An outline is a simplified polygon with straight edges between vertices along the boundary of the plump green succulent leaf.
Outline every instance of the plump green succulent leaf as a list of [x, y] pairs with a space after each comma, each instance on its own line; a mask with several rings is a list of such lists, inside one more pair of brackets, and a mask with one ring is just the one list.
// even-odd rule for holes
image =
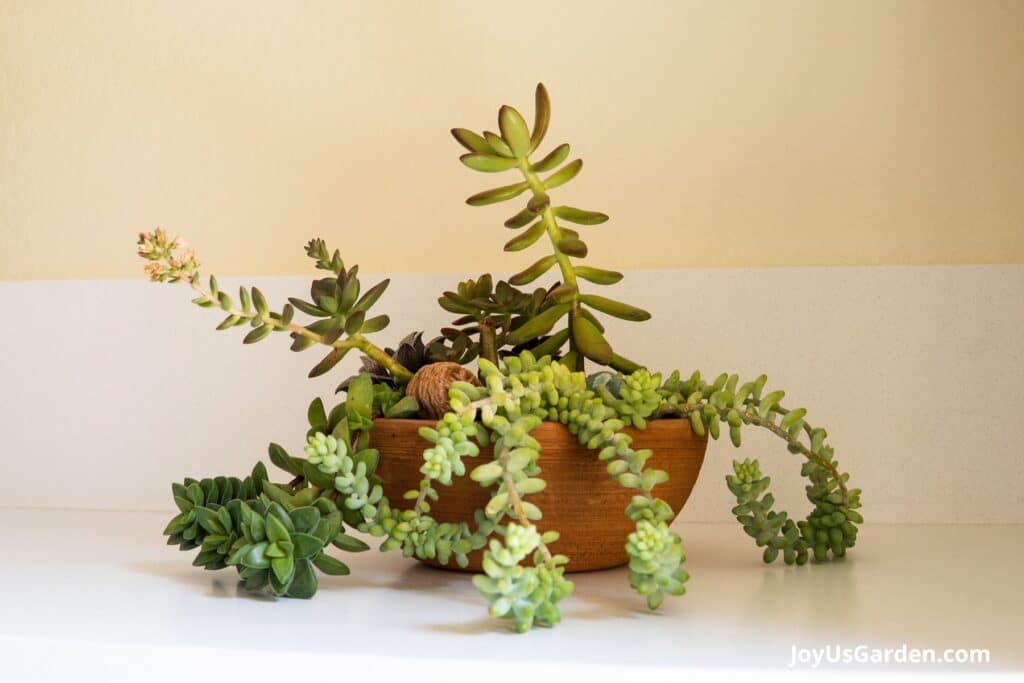
[[499, 109], [499, 126], [502, 136], [515, 156], [519, 159], [526, 158], [532, 150], [529, 130], [525, 120], [519, 112], [511, 106], [505, 105]]
[[504, 226], [511, 229], [518, 229], [528, 225], [537, 217], [537, 213], [527, 208], [522, 210], [514, 216], [508, 219], [504, 222]]
[[483, 137], [469, 130], [462, 128], [453, 128], [451, 132], [456, 141], [472, 153], [483, 154], [491, 154], [493, 150]]
[[461, 156], [460, 161], [468, 167], [474, 170], [491, 173], [506, 171], [515, 167], [517, 163], [517, 159], [488, 154], [469, 153]]
[[390, 418], [405, 418], [415, 416], [419, 411], [419, 404], [415, 397], [411, 396], [405, 396], [390, 407], [385, 413], [385, 417]]
[[650, 313], [640, 308], [604, 297], [590, 294], [585, 294], [580, 296], [580, 300], [585, 304], [590, 307], [607, 314], [622, 319], [632, 321], [645, 321], [651, 318]]
[[614, 271], [580, 265], [575, 265], [574, 270], [575, 274], [581, 278], [600, 285], [610, 285], [619, 282], [623, 277], [622, 273]]
[[530, 145], [529, 152], [536, 150], [543, 140], [547, 132], [549, 125], [551, 112], [549, 95], [543, 83], [538, 83], [535, 92], [535, 114], [533, 130], [530, 139]]
[[533, 245], [545, 234], [546, 228], [543, 221], [538, 221], [529, 228], [507, 242], [503, 250], [511, 252], [523, 250]]
[[328, 354], [309, 371], [308, 378], [314, 378], [325, 374], [335, 367], [344, 357], [350, 349], [349, 347], [336, 348], [331, 350]]
[[484, 131], [484, 137], [493, 153], [506, 157], [515, 157], [514, 153], [506, 142], [501, 136], [489, 131]]
[[351, 308], [351, 312], [367, 312], [379, 299], [390, 284], [390, 279], [384, 279], [365, 292]]
[[571, 320], [571, 327], [573, 340], [576, 346], [583, 355], [589, 359], [602, 364], [608, 364], [613, 356], [612, 349], [597, 326], [588, 318], [584, 316], [573, 316]]
[[573, 237], [564, 237], [557, 242], [558, 250], [570, 256], [581, 258], [586, 256], [588, 252], [586, 244], [580, 239]]
[[252, 330], [244, 337], [243, 342], [245, 344], [255, 343], [265, 338], [273, 331], [273, 326], [266, 324], [257, 327]]
[[318, 583], [315, 573], [309, 560], [297, 560], [295, 563], [294, 572], [287, 590], [287, 596], [302, 599], [308, 599], [313, 597], [317, 591]]
[[506, 340], [509, 344], [516, 345], [524, 343], [542, 336], [548, 333], [560, 319], [566, 315], [571, 309], [571, 304], [567, 303], [552, 306], [529, 320], [522, 325], [508, 333]]
[[390, 322], [389, 316], [383, 314], [366, 319], [365, 319], [358, 331], [361, 334], [369, 334], [377, 332], [386, 328]]
[[553, 255], [548, 255], [540, 259], [526, 269], [512, 276], [509, 281], [512, 285], [521, 286], [529, 283], [535, 280], [547, 272], [556, 262], [556, 257]]
[[561, 349], [570, 336], [570, 330], [566, 328], [555, 333], [539, 344], [530, 350], [539, 358], [549, 355], [553, 355]]
[[325, 574], [330, 575], [339, 576], [348, 575], [350, 571], [349, 567], [341, 561], [324, 553], [322, 553], [313, 558], [313, 564], [321, 571]]
[[552, 208], [555, 216], [576, 224], [587, 225], [595, 225], [603, 223], [608, 220], [608, 215], [599, 212], [584, 210], [568, 206], [560, 206]]
[[570, 152], [570, 145], [562, 143], [540, 160], [531, 166], [531, 171], [538, 173], [548, 172], [556, 168], [565, 161]]
[[544, 180], [544, 186], [548, 191], [565, 184], [574, 178], [578, 174], [582, 167], [583, 163], [582, 159], [576, 159], [565, 166]]
[[292, 536], [292, 540], [294, 544], [294, 555], [296, 559], [305, 559], [310, 558], [321, 551], [324, 545], [320, 540], [311, 534], [303, 533], [297, 533]]
[[368, 550], [370, 546], [361, 540], [357, 538], [344, 534], [336, 534], [332, 540], [332, 544], [342, 550], [349, 552], [362, 552]]
[[322, 399], [317, 397], [311, 401], [307, 411], [307, 418], [309, 426], [314, 429], [325, 432], [328, 428], [328, 419]]
[[289, 456], [285, 449], [276, 443], [270, 443], [268, 446], [268, 454], [271, 461], [274, 465], [294, 476], [300, 475], [302, 471], [301, 463], [296, 459]]
[[528, 188], [528, 184], [525, 180], [521, 182], [484, 191], [473, 195], [466, 200], [466, 203], [472, 206], [482, 206], [497, 203], [511, 199], [521, 194]]

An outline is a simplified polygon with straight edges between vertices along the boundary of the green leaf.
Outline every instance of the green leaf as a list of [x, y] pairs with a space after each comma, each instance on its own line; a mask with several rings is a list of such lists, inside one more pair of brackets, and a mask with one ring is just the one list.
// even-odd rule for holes
[[561, 252], [574, 257], [582, 258], [586, 256], [588, 252], [586, 244], [580, 239], [573, 237], [566, 237], [558, 240], [557, 247]]
[[365, 320], [358, 332], [362, 334], [369, 334], [374, 333], [386, 328], [390, 322], [389, 316], [381, 314]]
[[349, 312], [359, 296], [360, 288], [360, 282], [357, 277], [358, 269], [358, 265], [351, 267], [348, 273], [345, 282], [338, 304], [338, 311], [342, 313]]
[[351, 309], [354, 313], [360, 311], [365, 312], [369, 310], [379, 299], [390, 283], [390, 279], [385, 279], [372, 287], [363, 294]]
[[227, 530], [221, 522], [215, 510], [205, 507], [195, 507], [196, 518], [202, 528], [208, 532], [214, 534], [226, 534]]
[[337, 534], [332, 541], [333, 545], [348, 552], [362, 552], [367, 550], [371, 547], [359, 539], [343, 534]]
[[415, 397], [411, 396], [405, 396], [389, 408], [385, 413], [385, 417], [390, 418], [403, 418], [410, 417], [417, 414], [419, 410], [419, 405]]
[[220, 306], [222, 310], [227, 311], [231, 310], [233, 303], [231, 299], [225, 292], [222, 291], [217, 294], [217, 298]]
[[343, 562], [326, 554], [322, 553], [313, 558], [313, 563], [319, 570], [328, 575], [340, 576], [349, 574], [350, 570]]
[[598, 212], [584, 210], [568, 206], [560, 206], [553, 209], [555, 216], [576, 224], [587, 225], [595, 225], [603, 223], [607, 221], [609, 217], [605, 214]]
[[491, 153], [495, 153], [501, 156], [510, 157], [515, 156], [506, 142], [498, 135], [489, 131], [484, 131], [484, 137], [491, 149]]
[[266, 569], [270, 567], [270, 560], [266, 557], [265, 552], [269, 544], [266, 541], [249, 546], [244, 552], [241, 558], [241, 564], [245, 567], [255, 569]]
[[485, 513], [490, 517], [494, 517], [504, 510], [508, 503], [508, 493], [498, 493], [491, 498], [485, 509]]
[[461, 128], [455, 128], [450, 131], [457, 142], [471, 152], [481, 154], [491, 154], [492, 150], [490, 146], [483, 137], [467, 129]]
[[271, 325], [264, 324], [255, 328], [248, 333], [243, 340], [243, 344], [249, 344], [257, 342], [263, 339], [270, 334], [273, 329]]
[[325, 431], [328, 426], [328, 420], [322, 399], [317, 396], [310, 404], [307, 411], [307, 416], [308, 422], [311, 427], [320, 431]]
[[543, 83], [538, 83], [535, 92], [535, 114], [533, 130], [530, 139], [530, 144], [529, 151], [532, 153], [540, 144], [543, 140], [549, 127], [550, 115], [550, 100], [546, 89]]
[[478, 466], [471, 471], [470, 478], [485, 485], [489, 485], [502, 476], [503, 472], [503, 468], [499, 463], [491, 462]]
[[350, 350], [350, 347], [334, 348], [318, 363], [309, 371], [308, 376], [310, 378], [318, 377], [328, 372], [336, 366]]
[[365, 313], [361, 311], [357, 312], [353, 312], [347, 317], [345, 325], [345, 333], [350, 336], [358, 333], [362, 326], [365, 319]]
[[549, 255], [540, 259], [526, 269], [512, 276], [509, 280], [510, 284], [517, 286], [521, 286], [529, 283], [537, 279], [549, 270], [556, 262], [556, 257], [553, 255]]
[[538, 173], [542, 173], [552, 170], [560, 165], [568, 156], [570, 152], [570, 146], [563, 143], [555, 148], [539, 161], [535, 163], [531, 166], [531, 171]]
[[541, 236], [545, 234], [546, 228], [543, 221], [538, 221], [528, 229], [510, 240], [504, 246], [504, 250], [509, 252], [522, 250], [528, 248], [538, 241]]
[[308, 599], [314, 596], [317, 590], [317, 580], [310, 563], [309, 560], [299, 560], [295, 565], [295, 569], [293, 577], [287, 591], [287, 596], [295, 598]]
[[288, 455], [284, 448], [275, 443], [268, 444], [268, 454], [271, 461], [274, 465], [294, 476], [301, 475], [301, 465], [297, 460]]
[[317, 344], [315, 340], [305, 336], [293, 332], [290, 336], [293, 340], [289, 350], [296, 352], [300, 352]]
[[265, 298], [259, 289], [253, 286], [252, 291], [252, 302], [260, 317], [266, 317], [269, 312], [269, 307]]
[[304, 506], [293, 509], [289, 512], [289, 516], [297, 532], [308, 533], [312, 533], [321, 519], [321, 513], [316, 507], [310, 506]]
[[322, 489], [334, 489], [334, 475], [325, 473], [318, 469], [316, 465], [312, 464], [307, 460], [301, 460], [303, 475], [309, 482]]
[[280, 558], [273, 558], [270, 562], [271, 568], [274, 574], [283, 586], [290, 583], [293, 578], [295, 570], [295, 558], [290, 555]]
[[222, 331], [234, 326], [240, 322], [241, 318], [236, 315], [229, 315], [223, 319], [223, 320], [215, 329], [218, 331]]
[[573, 339], [577, 348], [586, 357], [596, 362], [607, 365], [611, 360], [613, 355], [612, 349], [599, 330], [592, 321], [583, 316], [572, 316], [570, 323]]
[[355, 464], [363, 463], [365, 465], [367, 474], [372, 474], [375, 472], [380, 460], [380, 455], [378, 450], [374, 448], [364, 448], [354, 455], [353, 459]]
[[635, 321], [645, 321], [651, 318], [650, 313], [642, 309], [598, 295], [582, 294], [580, 300], [587, 305], [594, 309], [615, 317], [626, 320]]
[[486, 154], [471, 153], [460, 156], [460, 160], [463, 164], [472, 169], [483, 172], [500, 172], [508, 170], [515, 167], [518, 162], [515, 158], [511, 158]]
[[313, 534], [325, 544], [336, 538], [341, 528], [341, 515], [336, 511], [321, 518], [313, 532]]
[[570, 181], [578, 174], [582, 167], [583, 163], [582, 159], [576, 159], [565, 166], [547, 178], [543, 183], [546, 189], [550, 190], [560, 186]]
[[528, 208], [522, 210], [514, 216], [508, 219], [504, 223], [504, 227], [512, 229], [518, 229], [524, 227], [536, 218], [537, 214]]
[[566, 328], [557, 332], [541, 343], [531, 349], [532, 353], [538, 358], [553, 354], [560, 350], [569, 337], [570, 331]]
[[507, 334], [506, 339], [506, 344], [518, 345], [542, 336], [548, 333], [553, 327], [572, 308], [570, 303], [556, 305], [547, 309]]
[[295, 559], [305, 559], [311, 557], [320, 551], [323, 547], [323, 543], [316, 537], [310, 534], [304, 533], [297, 533], [291, 537], [295, 545], [294, 552]]
[[521, 194], [528, 188], [528, 184], [525, 180], [521, 182], [484, 191], [473, 195], [466, 200], [466, 203], [472, 206], [482, 206], [497, 203], [511, 199]]
[[546, 483], [543, 479], [537, 478], [526, 478], [516, 483], [516, 487], [520, 494], [526, 495], [540, 492], [546, 487]]
[[521, 159], [527, 157], [532, 150], [530, 134], [527, 124], [521, 114], [511, 106], [505, 105], [499, 109], [499, 125], [503, 139], [507, 142], [514, 155]]
[[289, 298], [288, 301], [297, 309], [309, 315], [316, 317], [324, 317], [329, 315], [327, 311], [303, 300], [296, 298]]
[[623, 278], [623, 274], [615, 271], [608, 270], [580, 265], [576, 265], [574, 269], [575, 274], [581, 278], [600, 285], [609, 285], [617, 283]]
[[266, 518], [266, 529], [267, 537], [270, 542], [288, 541], [290, 537], [290, 533], [288, 529], [278, 517], [274, 515], [268, 515]]
[[358, 416], [368, 419], [372, 417], [373, 388], [372, 383], [372, 379], [368, 374], [362, 373], [354, 378], [348, 385], [347, 393], [346, 410], [349, 415]]

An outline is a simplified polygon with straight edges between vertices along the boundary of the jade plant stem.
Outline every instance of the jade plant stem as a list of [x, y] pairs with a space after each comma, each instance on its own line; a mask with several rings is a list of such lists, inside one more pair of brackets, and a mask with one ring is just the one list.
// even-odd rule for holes
[[[399, 383], [406, 384], [412, 379], [412, 373], [383, 350], [360, 334], [354, 334], [343, 340], [340, 339], [330, 343], [325, 340], [324, 336], [295, 323], [285, 323], [268, 313], [264, 314], [254, 311], [248, 313], [239, 308], [231, 307], [225, 310], [228, 314], [248, 320], [257, 319], [263, 324], [278, 330], [286, 330], [321, 344], [340, 350], [357, 349], [388, 370]], [[198, 274], [189, 281], [190, 287], [202, 297], [214, 301], [218, 300], [208, 288], [202, 287]]]

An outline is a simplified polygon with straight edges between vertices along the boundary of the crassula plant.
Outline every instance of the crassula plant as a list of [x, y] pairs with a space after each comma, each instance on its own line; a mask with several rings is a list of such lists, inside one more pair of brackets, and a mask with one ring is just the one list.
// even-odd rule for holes
[[[171, 488], [180, 513], [166, 526], [167, 541], [185, 550], [199, 549], [193, 564], [209, 569], [236, 568], [246, 588], [292, 597], [312, 597], [317, 587], [316, 573], [347, 574], [347, 566], [326, 551], [360, 552], [370, 547], [351, 530], [380, 539], [380, 549], [465, 568], [474, 551], [483, 551], [482, 572], [472, 579], [495, 617], [512, 619], [519, 631], [560, 621], [560, 603], [574, 588], [563, 572], [570, 558], [558, 553], [558, 531], [534, 526], [544, 513], [529, 498], [545, 488], [542, 445], [530, 432], [546, 421], [562, 423], [633, 497], [624, 511], [635, 528], [626, 541], [629, 583], [655, 610], [667, 595], [682, 595], [688, 577], [681, 537], [668, 527], [676, 512], [656, 492], [668, 473], [644, 466], [652, 451], [635, 448], [626, 428], [643, 430], [652, 419], [686, 419], [696, 435], [718, 439], [723, 432], [739, 447], [743, 428], [754, 426], [775, 433], [800, 460], [812, 511], [800, 522], [777, 510], [757, 460], [735, 461], [726, 483], [736, 501], [733, 514], [762, 551], [764, 561], [797, 564], [844, 556], [857, 540], [861, 491], [849, 487], [824, 430], [808, 424], [805, 409], [784, 407], [782, 390], [767, 391], [765, 375], [746, 382], [727, 372], [706, 380], [699, 372], [660, 374], [625, 356], [606, 339], [602, 315], [640, 322], [651, 317], [646, 311], [595, 292], [622, 279], [621, 273], [582, 264], [588, 250], [581, 231], [609, 220], [604, 213], [556, 203], [551, 192], [577, 177], [583, 165], [563, 143], [540, 155], [551, 112], [545, 87], [537, 86], [533, 126], [509, 105], [499, 109], [498, 132], [451, 131], [466, 151], [459, 159], [476, 172], [514, 174], [514, 182], [474, 194], [466, 202], [475, 206], [520, 200], [505, 226], [516, 233], [504, 246], [508, 252], [537, 247], [544, 255], [504, 282], [485, 274], [441, 294], [438, 304], [457, 317], [430, 340], [413, 331], [392, 349], [372, 340], [390, 321], [374, 310], [389, 281], [363, 289], [356, 267], [316, 238], [305, 249], [323, 275], [313, 281], [308, 295], [273, 307], [257, 288], [242, 287], [235, 298], [220, 287], [215, 276], [203, 276], [193, 250], [160, 229], [140, 235], [139, 252], [153, 281], [186, 283], [195, 291], [194, 304], [222, 310], [220, 329], [245, 327], [245, 344], [286, 332], [295, 352], [317, 347], [323, 353], [309, 373], [311, 377], [329, 372], [352, 350], [362, 353], [362, 371], [339, 384], [346, 398], [328, 410], [319, 397], [309, 405], [307, 442], [297, 458], [275, 443], [269, 446], [269, 460], [286, 473], [285, 481], [272, 483], [262, 462], [245, 478], [186, 479]], [[382, 457], [370, 438], [376, 418], [429, 417], [437, 422], [420, 430], [424, 445], [419, 485], [397, 500], [388, 499], [377, 470]], [[441, 522], [431, 516], [432, 505], [456, 477], [467, 476], [492, 492], [488, 503], [462, 522]], [[522, 290], [548, 274], [548, 284]]]

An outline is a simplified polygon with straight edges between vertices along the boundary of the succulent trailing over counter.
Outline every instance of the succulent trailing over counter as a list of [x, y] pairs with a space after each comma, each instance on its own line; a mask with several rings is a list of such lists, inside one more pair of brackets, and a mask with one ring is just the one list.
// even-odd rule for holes
[[[313, 280], [308, 300], [295, 298], [274, 311], [258, 288], [241, 287], [237, 305], [212, 276], [202, 276], [195, 252], [160, 229], [140, 235], [139, 252], [153, 281], [184, 282], [198, 293], [193, 303], [225, 312], [217, 330], [249, 325], [244, 343], [255, 343], [277, 332], [288, 332], [294, 351], [325, 345], [327, 353], [309, 373], [312, 378], [332, 370], [352, 348], [363, 354], [361, 371], [341, 383], [346, 398], [328, 411], [320, 398], [310, 403], [304, 457], [294, 457], [278, 444], [269, 445], [269, 460], [288, 475], [288, 481], [273, 484], [261, 462], [246, 479], [223, 477], [173, 484], [172, 493], [179, 512], [164, 530], [170, 544], [198, 552], [193, 563], [211, 570], [234, 566], [246, 587], [292, 597], [311, 597], [317, 588], [316, 573], [347, 574], [347, 566], [324, 551], [330, 546], [351, 553], [370, 547], [348, 529], [381, 539], [380, 549], [465, 568], [473, 551], [483, 552], [482, 573], [472, 579], [495, 617], [511, 619], [518, 631], [561, 621], [561, 603], [574, 589], [563, 573], [571, 559], [558, 552], [558, 530], [535, 527], [543, 512], [529, 497], [545, 489], [542, 446], [530, 433], [545, 421], [563, 424], [632, 496], [624, 512], [633, 530], [625, 541], [631, 587], [655, 610], [668, 595], [683, 595], [688, 577], [681, 537], [669, 527], [676, 513], [656, 492], [669, 474], [646, 465], [652, 451], [634, 447], [626, 428], [644, 430], [652, 419], [686, 420], [695, 434], [717, 440], [725, 431], [736, 448], [746, 427], [765, 429], [782, 439], [790, 452], [801, 457], [812, 512], [801, 522], [778, 510], [757, 460], [735, 461], [725, 484], [737, 501], [732, 513], [761, 550], [764, 562], [799, 564], [844, 556], [855, 543], [860, 522], [860, 489], [850, 488], [824, 432], [806, 422], [806, 409], [782, 407], [783, 391], [766, 391], [766, 376], [745, 382], [726, 372], [707, 382], [700, 373], [660, 375], [617, 353], [606, 338], [601, 314], [639, 322], [650, 318], [646, 310], [580, 289], [582, 284], [614, 285], [623, 275], [579, 263], [588, 251], [580, 233], [566, 225], [593, 226], [609, 220], [604, 213], [554, 203], [549, 192], [575, 178], [582, 166], [564, 143], [535, 159], [548, 127], [551, 107], [546, 89], [538, 85], [533, 127], [512, 107], [500, 108], [498, 133], [453, 129], [453, 136], [468, 151], [460, 161], [481, 173], [516, 172], [521, 180], [472, 195], [467, 201], [474, 207], [529, 196], [525, 206], [504, 224], [519, 232], [504, 248], [517, 252], [544, 240], [550, 252], [505, 282], [484, 274], [440, 295], [439, 306], [458, 317], [426, 343], [421, 332], [410, 333], [393, 349], [377, 345], [369, 337], [389, 325], [388, 315], [370, 314], [387, 287], [387, 279], [362, 292], [356, 265], [347, 268], [340, 254], [315, 238], [305, 252], [327, 276]], [[377, 470], [381, 457], [369, 438], [377, 418], [417, 417], [437, 420], [419, 431], [425, 443], [418, 486], [398, 500], [388, 500]], [[441, 522], [432, 517], [432, 505], [455, 478], [467, 476], [492, 492], [488, 503], [463, 522]], [[520, 290], [557, 267], [560, 279], [529, 291]], [[587, 375], [587, 361], [606, 368]], [[296, 323], [297, 312], [311, 320]]]

